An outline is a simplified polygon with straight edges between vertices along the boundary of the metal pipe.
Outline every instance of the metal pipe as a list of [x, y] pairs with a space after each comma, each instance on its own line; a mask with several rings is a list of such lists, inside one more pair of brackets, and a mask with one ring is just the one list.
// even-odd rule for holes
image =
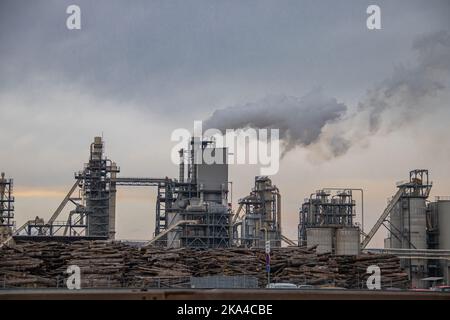
[[117, 165], [115, 162], [111, 162], [110, 185], [110, 189], [109, 210], [109, 239], [115, 239], [116, 229], [115, 231], [116, 217], [116, 193], [117, 191], [116, 186], [116, 182], [115, 182], [117, 175]]
[[180, 159], [179, 176], [179, 181], [182, 183], [184, 183], [185, 170], [184, 155], [184, 149], [180, 149], [179, 151]]
[[281, 195], [278, 188], [275, 188], [276, 192], [275, 191], [277, 206], [277, 225], [280, 236], [282, 233], [282, 229], [281, 222], [282, 224], [281, 215]]
[[361, 192], [361, 232], [364, 233], [364, 190], [361, 188], [339, 188], [332, 187], [328, 188], [324, 188], [323, 190], [331, 190], [333, 191], [345, 189], [346, 190], [358, 191]]
[[[260, 229], [263, 230], [265, 234], [265, 242], [264, 247], [266, 243], [267, 243], [268, 239], [268, 231], [266, 227], [264, 227]], [[267, 287], [269, 287], [270, 283], [270, 268], [267, 273]], [[268, 254], [269, 256], [269, 262], [270, 260], [270, 253]]]

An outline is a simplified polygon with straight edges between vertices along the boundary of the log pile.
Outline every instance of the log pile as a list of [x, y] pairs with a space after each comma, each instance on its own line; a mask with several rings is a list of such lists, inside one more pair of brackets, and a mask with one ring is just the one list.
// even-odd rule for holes
[[52, 287], [55, 283], [48, 277], [44, 277], [40, 276], [41, 272], [44, 267], [44, 261], [33, 256], [36, 256], [30, 252], [25, 253], [20, 250], [17, 250], [13, 248], [8, 248], [4, 247], [0, 252], [0, 287]]
[[[137, 248], [117, 242], [93, 241], [79, 241], [70, 243], [46, 242], [30, 242], [0, 249], [0, 287], [65, 287], [66, 271], [69, 265], [78, 265], [81, 270], [81, 286], [85, 288], [156, 287], [189, 287], [190, 277], [199, 277], [219, 275], [230, 276], [249, 276], [257, 278], [261, 287], [266, 285], [266, 260], [264, 250], [235, 248], [199, 250], [191, 249]], [[382, 286], [404, 288], [408, 287], [408, 276], [401, 270], [399, 259], [391, 255], [364, 254], [359, 256], [335, 256], [328, 254], [316, 254], [315, 248], [297, 247], [271, 249], [271, 277], [273, 282], [285, 282], [321, 286], [334, 286], [348, 288], [363, 288], [369, 275], [366, 273], [368, 265], [376, 265], [380, 267], [382, 276]]]
[[127, 267], [126, 262], [128, 260], [129, 254], [127, 247], [119, 243], [110, 243], [97, 241], [95, 242], [75, 242], [69, 246], [70, 250], [65, 250], [61, 252], [61, 258], [66, 261], [64, 266], [57, 271], [63, 274], [68, 265], [75, 265], [79, 266], [82, 275], [81, 280], [81, 287], [98, 288], [106, 287], [111, 288], [121, 288], [124, 280], [124, 276]]

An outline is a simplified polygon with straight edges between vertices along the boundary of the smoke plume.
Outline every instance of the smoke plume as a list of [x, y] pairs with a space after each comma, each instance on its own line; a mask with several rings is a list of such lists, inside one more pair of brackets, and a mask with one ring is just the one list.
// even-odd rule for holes
[[397, 109], [399, 115], [403, 118], [404, 122], [409, 122], [413, 116], [423, 112], [430, 111], [424, 101], [428, 98], [434, 96], [447, 88], [450, 72], [450, 34], [445, 31], [442, 31], [418, 38], [414, 42], [412, 48], [418, 55], [417, 63], [411, 67], [406, 67], [402, 65], [396, 67], [391, 77], [385, 80], [373, 89], [368, 91], [366, 99], [358, 105], [359, 112], [368, 111], [369, 115], [369, 128], [371, 133], [375, 133], [381, 126], [382, 114], [389, 110]]
[[[390, 77], [371, 89], [352, 111], [344, 104], [340, 103], [334, 98], [327, 97], [319, 90], [315, 90], [301, 98], [281, 95], [268, 97], [252, 103], [216, 110], [205, 122], [206, 127], [220, 130], [246, 128], [275, 128], [280, 130], [280, 137], [284, 145], [283, 154], [299, 146], [318, 150], [327, 158], [343, 155], [357, 142], [362, 142], [379, 131], [382, 126], [391, 131], [410, 123], [417, 117], [427, 112], [432, 112], [434, 107], [426, 102], [448, 88], [450, 71], [450, 34], [445, 30], [418, 38], [414, 42], [412, 48], [417, 54], [417, 60], [414, 64], [397, 66]], [[385, 124], [385, 118], [390, 119]]]
[[215, 128], [224, 131], [228, 129], [249, 128], [264, 128], [279, 129], [279, 134], [283, 144], [283, 154], [298, 146], [308, 146], [318, 141], [323, 128], [327, 123], [338, 120], [347, 111], [347, 107], [343, 103], [338, 103], [336, 99], [325, 97], [320, 90], [315, 90], [301, 98], [282, 95], [270, 96], [256, 102], [247, 104], [240, 106], [235, 106], [215, 111], [210, 118], [205, 121], [206, 128]]

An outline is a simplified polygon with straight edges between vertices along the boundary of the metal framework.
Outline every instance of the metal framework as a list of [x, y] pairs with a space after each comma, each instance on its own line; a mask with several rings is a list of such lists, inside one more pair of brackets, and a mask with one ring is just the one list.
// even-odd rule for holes
[[184, 210], [180, 212], [181, 219], [189, 221], [197, 221], [197, 223], [185, 224], [180, 231], [181, 247], [197, 248], [222, 248], [229, 247], [231, 243], [229, 231], [230, 219], [231, 216], [229, 210], [225, 209], [220, 205], [210, 203], [206, 205], [204, 210], [196, 210], [190, 211]]
[[[159, 237], [151, 244], [169, 246], [173, 245], [168, 239], [168, 235], [180, 242], [175, 246], [201, 248], [212, 248], [227, 247], [231, 245], [230, 229], [231, 211], [227, 203], [228, 169], [220, 166], [213, 169], [199, 166], [194, 160], [196, 154], [194, 147], [196, 143], [193, 139], [191, 147], [188, 151], [180, 150], [180, 157], [184, 158], [185, 153], [190, 155], [186, 180], [184, 159], [180, 165], [180, 179], [160, 178], [128, 178], [116, 177], [120, 170], [115, 163], [105, 157], [102, 137], [96, 137], [90, 148], [90, 157], [83, 170], [75, 174], [76, 182], [48, 221], [39, 218], [29, 221], [16, 231], [14, 236], [45, 237], [64, 237], [72, 239], [79, 237], [102, 239], [113, 239], [115, 232], [115, 222], [116, 188], [120, 186], [148, 186], [157, 187], [157, 193], [155, 227], [154, 237]], [[66, 221], [56, 221], [69, 202], [75, 205], [75, 209], [70, 212]], [[197, 183], [197, 174], [203, 170], [203, 177], [214, 184], [204, 187], [203, 183]], [[210, 145], [211, 141], [199, 141], [201, 152]], [[224, 188], [214, 186], [215, 179], [223, 179]], [[75, 198], [73, 195], [77, 189], [79, 193]], [[176, 224], [180, 220], [189, 222]]]
[[[74, 196], [75, 191], [81, 186], [81, 180], [76, 180], [76, 181], [50, 219], [46, 222], [41, 218], [37, 217], [33, 220], [29, 220], [22, 226], [15, 231], [15, 236], [42, 237], [87, 237], [87, 214], [84, 202], [81, 196], [81, 190], [78, 190], [78, 194]], [[58, 221], [57, 218], [59, 217], [63, 210], [69, 202], [75, 205], [75, 209], [70, 212], [67, 221]], [[24, 230], [25, 234], [22, 233]]]
[[[425, 249], [429, 246], [427, 219], [427, 211], [426, 200], [429, 196], [432, 187], [432, 183], [429, 179], [429, 172], [425, 169], [416, 169], [409, 172], [409, 180], [397, 183], [398, 190], [385, 209], [375, 224], [362, 242], [361, 246], [365, 249], [382, 224], [389, 232], [388, 238], [384, 240], [389, 242], [388, 246], [393, 250], [402, 249], [421, 250]], [[432, 261], [425, 262], [420, 259], [413, 258], [401, 259], [401, 266], [408, 271], [409, 277], [414, 286], [422, 287], [423, 283], [420, 280], [428, 271], [427, 265]]]
[[353, 199], [353, 189], [343, 189], [337, 190], [333, 193], [331, 189], [322, 189], [310, 195], [310, 197], [305, 200], [300, 210], [299, 239], [299, 245], [306, 245], [307, 235], [307, 228], [322, 227], [350, 227], [354, 226], [355, 208], [355, 202]]
[[[180, 161], [179, 180], [173, 180], [167, 181], [158, 187], [158, 192], [155, 236], [167, 229], [172, 229], [158, 243], [170, 247], [207, 248], [222, 248], [231, 246], [231, 235], [230, 231], [231, 219], [231, 211], [227, 203], [228, 192], [226, 188], [228, 184], [228, 176], [222, 176], [224, 167], [218, 167], [217, 172], [213, 170], [205, 175], [201, 172], [205, 165], [197, 162], [198, 153], [205, 151], [207, 147], [213, 145], [212, 141], [202, 141], [192, 139], [189, 150], [180, 150]], [[222, 188], [209, 181], [205, 184], [199, 181], [204, 178], [216, 181], [218, 177], [225, 180], [220, 182]], [[185, 154], [187, 158], [187, 177], [185, 177]], [[179, 221], [187, 221], [191, 223], [178, 224]], [[174, 229], [173, 225], [178, 225]], [[223, 166], [227, 166], [226, 162]]]
[[362, 248], [365, 248], [382, 225], [389, 231], [390, 235], [399, 240], [407, 242], [409, 244], [409, 248], [416, 249], [414, 245], [411, 242], [411, 238], [410, 227], [401, 228], [401, 230], [391, 223], [390, 216], [395, 206], [400, 202], [400, 208], [410, 221], [410, 199], [417, 198], [428, 199], [432, 187], [432, 183], [429, 179], [429, 171], [424, 169], [411, 170], [409, 174], [409, 181], [404, 181], [397, 183], [398, 191], [390, 201], [380, 217], [362, 242]]
[[[24, 236], [35, 237], [84, 237], [104, 239], [109, 239], [114, 238], [115, 228], [115, 218], [116, 174], [121, 170], [115, 163], [104, 157], [104, 145], [102, 137], [95, 137], [93, 142], [90, 147], [90, 155], [88, 163], [86, 163], [83, 170], [76, 173], [75, 176], [76, 181], [51, 217], [47, 222], [38, 217], [29, 221], [15, 232], [15, 236], [23, 236], [22, 231], [26, 232]], [[66, 221], [56, 221], [69, 202], [75, 205], [75, 209], [70, 212]], [[78, 190], [78, 194], [74, 196], [75, 190]]]
[[116, 210], [111, 207], [111, 201], [114, 196], [114, 207], [115, 205], [115, 186], [112, 182], [111, 176], [121, 171], [112, 161], [104, 157], [104, 147], [102, 137], [96, 137], [90, 148], [90, 157], [89, 161], [85, 166], [84, 170], [76, 174], [76, 179], [81, 180], [83, 196], [86, 202], [86, 205], [82, 216], [86, 216], [87, 232], [87, 236], [94, 237], [111, 238], [111, 233], [114, 232], [114, 227], [110, 222], [110, 218], [111, 214], [110, 209]]
[[[179, 186], [190, 185], [186, 183], [179, 183], [167, 177], [163, 178], [126, 177], [117, 177], [114, 181], [117, 186], [146, 187], [156, 187], [157, 189], [156, 211], [154, 236], [156, 237], [167, 229], [166, 220], [166, 212], [171, 210], [174, 199], [174, 192], [177, 193]], [[160, 244], [164, 241], [164, 237], [159, 237], [157, 242], [154, 243]]]
[[14, 226], [14, 207], [13, 186], [13, 179], [5, 179], [5, 173], [2, 172], [0, 178], [0, 227], [12, 229]]
[[266, 241], [271, 241], [271, 246], [276, 247], [280, 247], [283, 239], [281, 232], [281, 196], [278, 189], [267, 176], [257, 176], [255, 179], [255, 185], [250, 194], [238, 201], [239, 207], [233, 220], [233, 238], [237, 240], [237, 245], [247, 247], [264, 247]]

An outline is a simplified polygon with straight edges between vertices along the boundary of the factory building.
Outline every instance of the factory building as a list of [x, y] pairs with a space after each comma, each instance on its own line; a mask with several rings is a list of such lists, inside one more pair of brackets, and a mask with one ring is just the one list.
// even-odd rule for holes
[[281, 231], [281, 196], [279, 190], [267, 176], [259, 176], [255, 178], [255, 183], [254, 187], [249, 195], [243, 198], [238, 201], [239, 206], [233, 220], [233, 234], [237, 246], [252, 248], [261, 248], [265, 246], [266, 241], [270, 241], [271, 247], [281, 247], [282, 236]]
[[[15, 231], [14, 237], [27, 237], [28, 239], [43, 240], [50, 237], [67, 241], [83, 238], [88, 239], [114, 239], [116, 231], [116, 194], [118, 186], [134, 186], [157, 187], [157, 196], [154, 239], [147, 245], [156, 245], [172, 248], [184, 247], [195, 248], [222, 248], [231, 246], [231, 209], [228, 203], [228, 177], [227, 148], [216, 148], [213, 141], [192, 140], [188, 150], [180, 150], [180, 158], [179, 179], [166, 178], [119, 177], [120, 167], [104, 155], [104, 140], [100, 137], [95, 137], [90, 147], [89, 159], [82, 170], [75, 174], [76, 181], [66, 196], [48, 221], [38, 217], [29, 221]], [[2, 215], [6, 227], [12, 220], [12, 203], [7, 198], [12, 187], [12, 182], [2, 178]], [[57, 220], [68, 202], [74, 204], [75, 208], [71, 210], [66, 221]], [[216, 160], [211, 163], [202, 160], [212, 158]]]
[[360, 228], [354, 223], [355, 211], [355, 200], [353, 200], [353, 190], [349, 189], [338, 190], [326, 189], [322, 189], [313, 194], [305, 200], [300, 209], [300, 222], [298, 230], [299, 237], [298, 241], [300, 245], [317, 246], [317, 252], [322, 253], [333, 253], [337, 255], [358, 255], [360, 252]]
[[[75, 182], [71, 189], [48, 221], [37, 217], [14, 231], [14, 213], [13, 180], [6, 178], [3, 172], [0, 177], [0, 238], [2, 245], [13, 239], [25, 237], [29, 240], [56, 240], [68, 241], [80, 239], [114, 239], [116, 230], [116, 189], [123, 186], [157, 187], [157, 197], [155, 215], [155, 230], [152, 240], [145, 244], [170, 248], [225, 248], [235, 246], [249, 248], [262, 248], [269, 240], [271, 247], [281, 247], [282, 240], [292, 246], [297, 245], [282, 235], [281, 224], [281, 194], [268, 176], [255, 177], [254, 186], [249, 194], [239, 200], [237, 212], [233, 214], [229, 200], [229, 189], [227, 149], [216, 147], [214, 141], [208, 140], [192, 139], [186, 149], [180, 150], [179, 177], [173, 178], [119, 177], [120, 168], [105, 156], [103, 138], [96, 137], [90, 146], [89, 159], [81, 171], [75, 174]], [[430, 286], [426, 279], [442, 279], [449, 284], [450, 228], [450, 197], [437, 197], [432, 203], [428, 200], [432, 186], [428, 170], [418, 169], [410, 172], [408, 181], [398, 183], [396, 192], [375, 224], [366, 235], [356, 221], [356, 203], [353, 193], [362, 189], [342, 188], [325, 188], [317, 191], [304, 201], [300, 209], [298, 231], [298, 246], [317, 247], [317, 253], [329, 253], [337, 255], [360, 255], [382, 225], [389, 230], [384, 249], [370, 249], [397, 255], [414, 288], [425, 288]], [[75, 205], [64, 222], [56, 220], [69, 202]], [[363, 221], [363, 195], [361, 201], [361, 216]]]
[[[164, 189], [158, 192], [158, 199], [159, 209], [157, 213], [157, 226], [156, 235], [165, 234], [157, 241], [170, 248], [186, 247], [193, 248], [222, 248], [231, 246], [230, 224], [231, 220], [231, 210], [228, 203], [228, 175], [227, 148], [216, 148], [213, 141], [203, 141], [192, 139], [188, 150], [180, 150], [180, 159], [179, 180], [171, 180]], [[207, 155], [219, 160], [212, 163], [206, 163]], [[164, 202], [164, 208], [162, 213], [161, 206]]]

